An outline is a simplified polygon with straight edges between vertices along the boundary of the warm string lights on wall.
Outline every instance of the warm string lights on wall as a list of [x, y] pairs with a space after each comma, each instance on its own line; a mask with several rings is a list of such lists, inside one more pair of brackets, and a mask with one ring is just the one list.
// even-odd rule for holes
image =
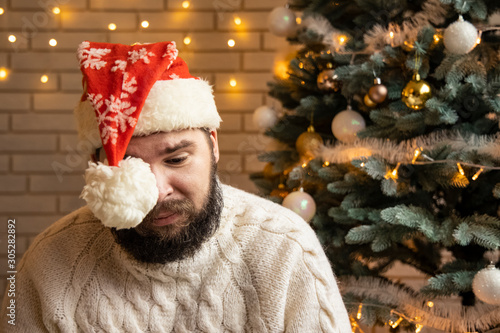
[[6, 68], [2, 67], [1, 69], [0, 67], [0, 80], [5, 80], [8, 76], [8, 70]]
[[[237, 14], [233, 14], [232, 18], [234, 23], [236, 27], [241, 28], [243, 21], [241, 17]], [[7, 79], [9, 72], [6, 68], [2, 67], [0, 70], [0, 80], [4, 80]], [[231, 38], [227, 40], [227, 48], [234, 48], [237, 42], [235, 38]], [[183, 44], [187, 46], [192, 43], [192, 36], [186, 34], [183, 40]], [[149, 28], [150, 24], [148, 20], [144, 20], [140, 22], [140, 28], [145, 29]], [[107, 29], [114, 32], [118, 28], [116, 24], [111, 22], [107, 25]], [[190, 1], [183, 1], [180, 6], [184, 9], [188, 9], [192, 6]], [[50, 38], [48, 43], [51, 47], [55, 47], [59, 44], [55, 38]], [[58, 15], [61, 14], [61, 7], [53, 7], [51, 10], [54, 15]], [[17, 39], [16, 35], [12, 34], [7, 37], [7, 38], [10, 43], [16, 43]], [[229, 81], [229, 86], [233, 88], [237, 86], [237, 82], [235, 78], [231, 78]], [[40, 77], [40, 81], [43, 83], [47, 83], [49, 80], [49, 76], [45, 74]], [[3, 15], [5, 12], [4, 8], [0, 7], [0, 15]]]

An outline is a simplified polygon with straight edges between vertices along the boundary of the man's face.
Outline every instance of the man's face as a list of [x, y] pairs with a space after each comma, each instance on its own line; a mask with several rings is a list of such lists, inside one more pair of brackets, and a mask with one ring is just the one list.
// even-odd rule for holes
[[216, 163], [219, 157], [216, 132], [212, 131], [209, 135], [201, 130], [193, 129], [164, 133], [160, 133], [142, 137], [133, 137], [127, 148], [126, 156], [137, 157], [147, 162], [156, 178], [159, 195], [157, 205], [136, 228], [127, 230], [113, 230], [117, 242], [137, 259], [146, 262], [165, 262], [177, 260], [193, 254], [210, 235], [217, 229], [222, 203], [221, 192], [216, 175]]

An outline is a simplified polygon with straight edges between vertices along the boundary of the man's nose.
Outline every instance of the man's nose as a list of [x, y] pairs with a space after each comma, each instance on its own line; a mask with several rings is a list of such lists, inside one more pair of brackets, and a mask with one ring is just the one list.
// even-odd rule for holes
[[163, 170], [161, 169], [163, 168], [151, 167], [152, 171], [155, 176], [156, 180], [156, 184], [159, 191], [159, 196], [158, 200], [161, 201], [165, 199], [172, 194], [173, 194], [174, 190], [174, 189], [171, 183], [170, 175]]

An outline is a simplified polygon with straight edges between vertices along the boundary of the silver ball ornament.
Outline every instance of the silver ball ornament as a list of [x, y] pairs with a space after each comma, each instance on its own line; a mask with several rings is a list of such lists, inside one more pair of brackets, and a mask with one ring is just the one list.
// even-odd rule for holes
[[445, 31], [443, 36], [443, 40], [446, 50], [452, 53], [457, 54], [466, 54], [472, 50], [476, 46], [478, 37], [478, 31], [474, 25], [469, 22], [465, 21], [462, 18], [448, 26]]
[[345, 143], [350, 143], [356, 140], [358, 132], [364, 129], [366, 125], [364, 118], [357, 112], [352, 110], [350, 106], [345, 110], [340, 112], [333, 118], [332, 125], [332, 132], [335, 137], [339, 140]]
[[295, 35], [297, 28], [296, 18], [295, 13], [291, 10], [287, 8], [283, 7], [278, 7], [273, 9], [269, 15], [268, 20], [268, 25], [270, 32], [277, 36], [284, 37], [292, 37]]
[[278, 117], [275, 110], [268, 106], [264, 105], [259, 107], [255, 110], [253, 114], [252, 119], [254, 126], [260, 129], [265, 129], [273, 127], [278, 121]]
[[308, 222], [312, 219], [316, 212], [316, 204], [314, 200], [311, 195], [304, 191], [302, 187], [299, 190], [291, 193], [286, 196], [281, 204], [285, 207], [288, 208], [296, 213], [301, 216], [304, 220]]
[[474, 278], [472, 284], [473, 291], [476, 297], [482, 301], [488, 304], [496, 305], [500, 305], [500, 269], [495, 268], [495, 265], [491, 264], [477, 273]]

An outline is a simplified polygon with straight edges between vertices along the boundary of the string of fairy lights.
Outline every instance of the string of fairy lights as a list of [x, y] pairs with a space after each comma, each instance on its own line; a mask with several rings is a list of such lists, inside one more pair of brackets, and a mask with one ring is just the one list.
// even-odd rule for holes
[[[232, 21], [233, 21], [236, 28], [240, 29], [244, 27], [243, 20], [237, 13], [233, 13]], [[0, 82], [8, 79], [10, 72], [9, 68], [0, 65]], [[182, 39], [182, 43], [186, 46], [190, 45], [193, 41], [194, 37], [187, 32]], [[13, 44], [19, 43], [19, 37], [14, 33], [7, 35], [7, 41]], [[237, 38], [229, 38], [227, 41], [227, 47], [231, 49], [237, 45]], [[142, 20], [139, 25], [142, 30], [151, 28], [151, 23], [147, 20]], [[110, 31], [119, 31], [119, 26], [113, 22], [109, 22], [106, 28]], [[48, 41], [48, 45], [53, 48], [57, 47], [58, 43], [57, 39], [51, 37]], [[228, 80], [229, 86], [233, 88], [238, 85], [237, 78], [233, 77]], [[40, 81], [43, 84], [49, 82], [50, 77], [47, 73], [40, 76]], [[183, 1], [180, 6], [182, 9], [187, 10], [191, 7], [191, 1]], [[60, 7], [53, 7], [49, 10], [55, 15], [59, 15], [63, 12]], [[0, 16], [8, 14], [8, 11], [4, 8], [0, 6]]]
[[[416, 165], [446, 164], [456, 164], [458, 174], [462, 177], [466, 177], [466, 173], [462, 167], [465, 166], [477, 169], [477, 170], [471, 178], [474, 181], [478, 179], [481, 174], [485, 171], [496, 170], [500, 170], [500, 167], [484, 165], [461, 161], [455, 160], [435, 160], [427, 155], [423, 153], [423, 148], [420, 147], [414, 151], [413, 160], [412, 158], [411, 164]], [[387, 179], [392, 179], [396, 181], [398, 178], [398, 171], [401, 165], [401, 162], [398, 162], [395, 168], [387, 172], [384, 177]], [[418, 160], [420, 156], [425, 160]], [[361, 163], [361, 167], [364, 167], [364, 163]]]

